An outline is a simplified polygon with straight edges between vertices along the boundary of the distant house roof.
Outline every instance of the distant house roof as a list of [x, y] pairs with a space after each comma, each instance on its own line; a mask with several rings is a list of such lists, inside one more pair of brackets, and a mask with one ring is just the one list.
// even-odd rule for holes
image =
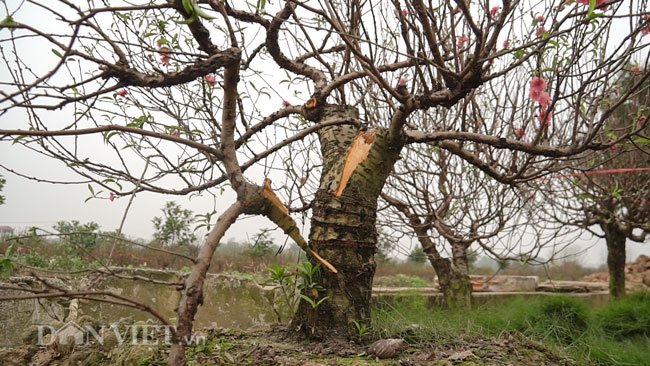
[[14, 229], [12, 227], [8, 226], [0, 226], [0, 233], [13, 233], [14, 231]]

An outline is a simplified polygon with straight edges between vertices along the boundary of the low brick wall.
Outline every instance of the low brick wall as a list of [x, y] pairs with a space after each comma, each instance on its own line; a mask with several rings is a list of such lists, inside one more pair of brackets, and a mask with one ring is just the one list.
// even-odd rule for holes
[[473, 291], [481, 292], [531, 292], [535, 291], [539, 281], [538, 276], [517, 276], [507, 275], [509, 276], [500, 275], [492, 277], [484, 276], [471, 276], [471, 280], [473, 287]]

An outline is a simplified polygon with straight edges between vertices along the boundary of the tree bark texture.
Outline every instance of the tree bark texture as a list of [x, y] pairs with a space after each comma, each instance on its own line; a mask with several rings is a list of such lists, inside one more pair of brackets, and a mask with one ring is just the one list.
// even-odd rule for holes
[[472, 287], [468, 271], [466, 250], [463, 244], [452, 244], [453, 259], [445, 258], [434, 258], [429, 256], [430, 261], [436, 272], [443, 297], [444, 300], [442, 304], [444, 308], [458, 310], [467, 310], [471, 308], [472, 294]]
[[[320, 281], [321, 291], [304, 291], [303, 294], [316, 302], [328, 298], [315, 308], [305, 300], [301, 300], [293, 323], [294, 327], [310, 337], [349, 339], [359, 334], [355, 324], [368, 324], [370, 319], [370, 303], [372, 284], [376, 263], [374, 258], [377, 240], [376, 219], [377, 199], [403, 145], [401, 141], [396, 143], [387, 138], [387, 130], [361, 131], [354, 126], [340, 125], [321, 129], [319, 135], [323, 160], [323, 169], [319, 188], [313, 203], [313, 214], [311, 222], [310, 244], [313, 249], [336, 267], [339, 273], [335, 274], [325, 269], [321, 269]], [[339, 185], [349, 151], [359, 132], [374, 136], [367, 156], [354, 170], [340, 196], [334, 195]], [[357, 118], [357, 112], [354, 108], [343, 106], [325, 106], [321, 121], [336, 118]], [[318, 263], [311, 258], [312, 264]]]
[[608, 251], [607, 261], [609, 272], [609, 290], [611, 299], [621, 299], [625, 294], [625, 279], [626, 243], [626, 235], [619, 230], [616, 224], [612, 223], [608, 223], [601, 226], [605, 233], [606, 240]]
[[426, 254], [437, 275], [443, 298], [442, 307], [448, 309], [467, 310], [471, 308], [472, 294], [472, 286], [469, 276], [469, 272], [467, 256], [467, 246], [463, 243], [452, 243], [452, 259], [446, 258], [442, 258], [428, 235], [428, 230], [416, 219], [412, 219], [411, 223]]
[[177, 316], [177, 324], [176, 329], [172, 336], [172, 344], [170, 348], [169, 363], [170, 366], [182, 366], [186, 365], [186, 360], [185, 347], [191, 339], [194, 318], [199, 306], [203, 304], [203, 286], [214, 252], [218, 246], [226, 231], [243, 211], [244, 208], [242, 203], [238, 201], [231, 206], [220, 216], [205, 242], [201, 248], [197, 257], [197, 262], [186, 279], [183, 287], [181, 300], [177, 309], [175, 309]]

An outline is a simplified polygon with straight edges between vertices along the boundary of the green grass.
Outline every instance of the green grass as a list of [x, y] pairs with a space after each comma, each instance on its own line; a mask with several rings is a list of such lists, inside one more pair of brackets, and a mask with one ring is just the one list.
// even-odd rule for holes
[[607, 307], [598, 313], [600, 326], [606, 333], [619, 340], [632, 338], [639, 336], [650, 337], [650, 292], [638, 292], [628, 296], [621, 300], [612, 303]]
[[594, 309], [578, 298], [567, 296], [543, 296], [506, 301], [498, 305], [486, 305], [463, 313], [443, 310], [427, 306], [428, 300], [421, 296], [405, 296], [377, 306], [373, 312], [373, 337], [401, 337], [412, 343], [431, 341], [451, 342], [462, 335], [495, 337], [508, 332], [520, 333], [533, 340], [541, 342], [554, 351], [574, 359], [581, 365], [617, 366], [629, 365], [650, 366], [650, 292], [641, 292], [630, 295], [623, 300], [611, 302], [604, 308]]
[[373, 286], [378, 287], [412, 287], [416, 288], [431, 287], [435, 287], [434, 283], [416, 275], [408, 275], [399, 273], [401, 274], [386, 276], [379, 276], [374, 278]]

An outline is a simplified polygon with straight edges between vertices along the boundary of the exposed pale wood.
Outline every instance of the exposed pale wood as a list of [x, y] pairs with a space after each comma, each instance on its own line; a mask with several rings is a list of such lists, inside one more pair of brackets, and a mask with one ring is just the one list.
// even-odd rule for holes
[[333, 265], [323, 258], [317, 253], [311, 249], [306, 241], [302, 236], [296, 224], [295, 220], [289, 215], [289, 211], [272, 190], [271, 185], [271, 180], [266, 178], [261, 192], [262, 196], [272, 203], [273, 207], [265, 212], [264, 214], [279, 227], [283, 229], [284, 233], [291, 237], [301, 249], [315, 258], [324, 266], [334, 273], [339, 273]]
[[347, 184], [352, 174], [359, 164], [363, 162], [366, 159], [375, 139], [375, 130], [370, 130], [366, 132], [360, 131], [355, 138], [350, 149], [347, 154], [341, 177], [337, 188], [333, 195], [340, 197]]
[[264, 181], [264, 183], [262, 191], [262, 195], [267, 199], [274, 205], [287, 215], [289, 215], [289, 211], [285, 205], [284, 205], [273, 191], [271, 187], [271, 181], [268, 177]]

